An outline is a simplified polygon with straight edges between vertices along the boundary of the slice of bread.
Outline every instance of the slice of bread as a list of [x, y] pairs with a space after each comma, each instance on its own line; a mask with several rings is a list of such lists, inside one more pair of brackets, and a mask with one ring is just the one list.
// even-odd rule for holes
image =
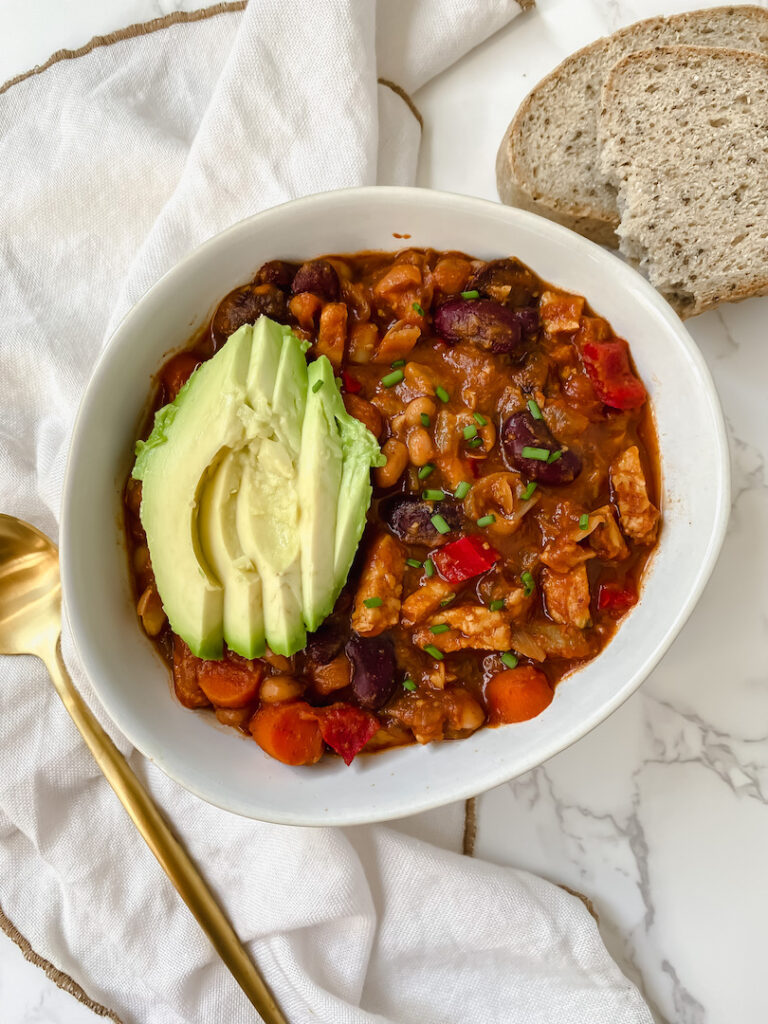
[[683, 316], [691, 316], [722, 303], [768, 292], [768, 57], [740, 50], [675, 46], [628, 55], [611, 70], [604, 87], [599, 133], [601, 171], [617, 190], [621, 220], [618, 230], [621, 250], [646, 273], [652, 283]]
[[505, 135], [498, 153], [496, 167], [498, 192], [504, 203], [535, 211], [576, 230], [602, 244], [617, 245], [615, 230], [619, 221], [614, 188], [600, 178], [597, 130], [602, 85], [611, 67], [629, 53], [672, 44], [728, 47], [768, 53], [768, 10], [757, 5], [715, 8], [638, 22], [573, 54], [535, 87], [522, 104]]

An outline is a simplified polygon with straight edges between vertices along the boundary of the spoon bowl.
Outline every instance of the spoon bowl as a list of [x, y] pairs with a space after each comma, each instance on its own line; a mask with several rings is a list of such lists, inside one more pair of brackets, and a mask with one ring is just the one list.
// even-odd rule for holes
[[32, 525], [0, 512], [0, 655], [34, 654], [45, 663], [58, 694], [102, 771], [142, 836], [236, 980], [266, 1024], [287, 1024], [286, 1020], [207, 885], [123, 756], [98, 722], [76, 689], [65, 667], [59, 648], [61, 628], [61, 588], [57, 547], [49, 538]]
[[48, 654], [54, 648], [60, 632], [61, 612], [61, 589], [57, 548], [49, 538], [32, 525], [6, 514], [0, 514], [0, 654]]

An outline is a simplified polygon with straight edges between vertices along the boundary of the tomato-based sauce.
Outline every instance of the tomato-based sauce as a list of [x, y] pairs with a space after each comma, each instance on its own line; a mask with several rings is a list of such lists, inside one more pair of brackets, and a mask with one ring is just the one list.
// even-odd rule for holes
[[409, 743], [466, 737], [482, 726], [522, 721], [546, 709], [561, 678], [602, 651], [637, 598], [644, 569], [659, 530], [659, 463], [651, 409], [626, 343], [579, 297], [545, 283], [514, 258], [486, 262], [458, 253], [408, 249], [316, 258], [303, 264], [274, 261], [261, 268], [252, 283], [231, 291], [190, 347], [167, 362], [158, 375], [154, 410], [173, 399], [198, 364], [210, 358], [236, 329], [265, 313], [311, 343], [307, 360], [326, 354], [333, 366], [347, 410], [377, 436], [388, 462], [373, 472], [374, 495], [355, 562], [333, 612], [300, 652], [289, 658], [270, 654], [250, 661], [227, 651], [220, 663], [197, 660], [165, 620], [139, 515], [141, 485], [131, 479], [125, 487], [126, 524], [140, 620], [170, 666], [177, 696], [187, 708], [212, 708], [220, 721], [249, 733], [270, 754], [290, 764], [310, 764], [331, 749], [349, 761], [358, 753]]

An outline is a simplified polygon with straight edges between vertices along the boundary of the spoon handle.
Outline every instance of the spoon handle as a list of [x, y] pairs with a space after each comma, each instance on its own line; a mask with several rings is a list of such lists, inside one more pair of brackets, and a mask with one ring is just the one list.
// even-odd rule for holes
[[152, 852], [237, 982], [266, 1024], [288, 1024], [260, 974], [251, 961], [228, 920], [192, 861], [172, 832], [144, 787], [77, 691], [67, 671], [58, 645], [43, 659], [61, 700], [105, 776]]

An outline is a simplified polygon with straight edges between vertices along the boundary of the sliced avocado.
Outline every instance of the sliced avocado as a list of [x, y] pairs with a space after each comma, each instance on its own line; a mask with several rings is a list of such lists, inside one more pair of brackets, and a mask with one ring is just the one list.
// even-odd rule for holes
[[237, 529], [245, 554], [256, 566], [262, 581], [265, 633], [269, 645], [273, 652], [288, 656], [303, 648], [307, 639], [302, 616], [298, 501], [296, 487], [296, 466], [285, 446], [275, 439], [263, 439], [243, 452], [244, 462], [236, 514]]
[[242, 451], [229, 451], [223, 457], [203, 490], [198, 517], [199, 530], [203, 553], [224, 589], [223, 608], [223, 637], [229, 648], [244, 657], [250, 659], [262, 656], [265, 650], [264, 621], [261, 579], [255, 567], [244, 554], [236, 526], [237, 495], [240, 488], [243, 469]]
[[262, 581], [266, 639], [271, 649], [277, 654], [290, 655], [303, 648], [306, 642], [306, 632], [302, 616], [300, 539], [299, 532], [298, 467], [301, 433], [307, 394], [307, 367], [304, 355], [305, 345], [290, 330], [262, 316], [254, 331], [254, 354], [248, 377], [248, 395], [254, 410], [265, 400], [270, 408], [269, 428], [258, 443], [253, 442], [245, 456], [241, 488], [237, 504], [237, 527], [244, 553], [256, 566]]
[[371, 467], [383, 466], [387, 459], [381, 452], [377, 440], [364, 424], [347, 413], [339, 397], [341, 411], [336, 414], [340, 431], [343, 456], [342, 475], [338, 495], [333, 570], [337, 597], [345, 583], [365, 527], [367, 513], [372, 497], [370, 474]]
[[267, 645], [277, 654], [290, 655], [306, 646], [306, 629], [316, 629], [332, 609], [345, 582], [363, 530], [371, 496], [370, 467], [386, 462], [373, 435], [346, 411], [329, 362], [323, 355], [308, 368], [304, 354], [308, 346], [289, 329], [262, 316], [256, 324], [241, 327], [213, 358], [197, 369], [173, 403], [158, 411], [150, 438], [138, 445], [133, 475], [144, 482], [141, 512], [158, 589], [172, 628], [199, 658], [220, 659], [224, 643], [246, 658], [259, 657]]
[[338, 595], [334, 570], [334, 549], [337, 507], [342, 473], [342, 445], [336, 415], [339, 406], [344, 410], [336, 385], [331, 364], [324, 355], [308, 366], [308, 387], [307, 402], [302, 431], [298, 479], [298, 494], [301, 513], [300, 519], [302, 602], [304, 620], [308, 629], [314, 632], [331, 611]]
[[196, 370], [173, 402], [157, 412], [153, 430], [147, 441], [138, 443], [133, 476], [142, 481], [141, 518], [147, 537], [157, 587], [172, 629], [187, 642], [194, 655], [211, 660], [222, 657], [224, 592], [220, 582], [201, 549], [198, 531], [198, 504], [210, 470], [227, 450], [239, 448], [247, 441], [245, 426], [239, 413], [245, 400], [245, 384], [251, 353], [252, 328], [246, 325], [233, 334], [219, 353]]

